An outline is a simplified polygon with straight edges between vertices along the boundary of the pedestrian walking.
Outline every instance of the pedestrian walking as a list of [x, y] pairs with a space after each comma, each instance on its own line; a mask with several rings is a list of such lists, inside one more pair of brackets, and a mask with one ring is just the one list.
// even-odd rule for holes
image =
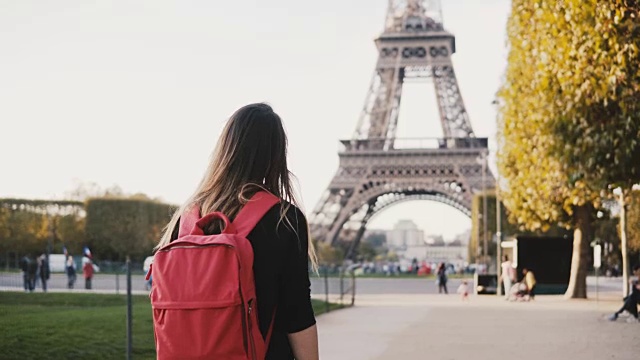
[[28, 288], [29, 292], [33, 292], [35, 289], [36, 285], [36, 281], [38, 270], [38, 264], [37, 259], [33, 259], [29, 258], [28, 266], [27, 270], [28, 284]]
[[93, 263], [91, 258], [90, 254], [83, 257], [83, 274], [85, 281], [85, 289], [89, 290], [92, 289], [92, 279], [94, 274]]
[[[172, 330], [156, 326], [158, 359], [162, 359], [164, 349], [175, 349], [171, 344], [180, 344], [180, 348], [189, 349], [191, 354], [178, 354], [175, 358], [231, 358], [230, 347], [237, 346], [244, 353], [233, 358], [317, 360], [319, 356], [316, 322], [311, 304], [308, 263], [315, 263], [313, 247], [309, 240], [307, 222], [295, 198], [286, 159], [287, 138], [280, 118], [267, 104], [251, 104], [241, 108], [232, 115], [222, 133], [203, 179], [193, 195], [174, 215], [158, 247], [162, 249], [190, 233], [208, 237], [223, 233], [234, 233], [236, 237], [247, 234], [245, 240], [237, 244], [251, 244], [253, 269], [246, 276], [255, 279], [255, 299], [243, 303], [243, 309], [248, 308], [247, 317], [240, 324], [240, 318], [230, 317], [224, 326], [222, 317], [207, 319], [209, 325], [199, 331], [192, 332], [193, 337], [206, 338], [210, 348], [200, 350], [195, 340], [166, 335]], [[162, 276], [154, 276], [151, 293], [152, 305], [156, 306], [155, 297], [160, 288], [165, 295], [168, 290]], [[248, 345], [243, 333], [230, 330], [257, 326], [258, 338], [249, 330]], [[161, 250], [156, 253], [151, 272], [162, 271]], [[232, 265], [229, 271], [215, 275], [223, 282], [234, 272]], [[180, 171], [180, 164], [171, 164], [176, 172]], [[186, 322], [191, 321], [185, 316], [175, 321]], [[197, 296], [184, 292], [183, 296]], [[191, 288], [181, 287], [185, 292]], [[237, 291], [237, 286], [229, 291]], [[207, 286], [199, 283], [197, 287]]]
[[73, 289], [76, 279], [76, 273], [74, 261], [72, 256], [68, 256], [66, 263], [66, 267], [65, 268], [68, 279], [68, 289]]
[[45, 254], [41, 254], [41, 255], [38, 259], [38, 276], [41, 282], [42, 288], [44, 292], [47, 292], [47, 281], [49, 280], [50, 276], [50, 270], [46, 255]]
[[503, 261], [501, 265], [501, 277], [504, 289], [505, 299], [509, 300], [513, 282], [517, 281], [516, 276], [516, 271], [512, 263], [507, 255], [503, 256]]
[[28, 292], [30, 288], [29, 273], [30, 264], [31, 260], [28, 255], [24, 255], [26, 256], [22, 257], [19, 263], [21, 270], [22, 270], [23, 282], [24, 292]]
[[437, 269], [436, 275], [437, 277], [437, 283], [439, 288], [439, 292], [441, 295], [444, 291], [444, 294], [448, 294], [447, 284], [448, 278], [446, 272], [446, 267], [444, 263], [440, 263]]

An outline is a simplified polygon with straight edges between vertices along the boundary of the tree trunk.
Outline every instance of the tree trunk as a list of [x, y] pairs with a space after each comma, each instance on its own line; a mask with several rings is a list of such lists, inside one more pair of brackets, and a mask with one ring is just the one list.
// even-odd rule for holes
[[628, 253], [627, 247], [626, 226], [626, 205], [625, 196], [629, 193], [623, 189], [621, 194], [619, 198], [620, 212], [620, 218], [619, 222], [620, 230], [621, 245], [622, 265], [623, 291], [623, 297], [627, 296], [629, 292], [629, 276]]
[[590, 244], [589, 241], [592, 234], [592, 220], [591, 207], [587, 205], [575, 207], [573, 216], [575, 227], [574, 232], [573, 249], [570, 279], [567, 291], [565, 294], [565, 299], [587, 299], [587, 286], [586, 282]]

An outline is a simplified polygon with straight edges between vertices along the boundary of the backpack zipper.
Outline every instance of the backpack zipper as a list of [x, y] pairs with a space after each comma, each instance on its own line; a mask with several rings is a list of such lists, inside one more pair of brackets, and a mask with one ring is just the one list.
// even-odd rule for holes
[[205, 245], [180, 245], [171, 247], [167, 249], [161, 249], [157, 251], [161, 252], [165, 252], [169, 251], [173, 249], [191, 249], [196, 248], [211, 247], [222, 246], [230, 248], [233, 248], [233, 246], [226, 244], [209, 244]]
[[252, 328], [252, 322], [253, 324], [252, 317], [253, 303], [253, 299], [249, 300], [248, 312], [249, 318], [249, 339], [251, 347], [252, 359], [257, 360], [255, 345]]
[[249, 356], [249, 351], [248, 336], [249, 330], [246, 322], [245, 315], [245, 306], [243, 301], [242, 308], [242, 315], [241, 320], [242, 324], [243, 336], [243, 345], [245, 349], [245, 351]]

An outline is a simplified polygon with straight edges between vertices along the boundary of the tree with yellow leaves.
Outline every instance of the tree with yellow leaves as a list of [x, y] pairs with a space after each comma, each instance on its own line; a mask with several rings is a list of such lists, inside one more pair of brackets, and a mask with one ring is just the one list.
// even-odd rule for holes
[[509, 56], [505, 83], [500, 91], [500, 110], [501, 152], [499, 156], [500, 170], [509, 182], [504, 197], [513, 219], [524, 228], [534, 230], [560, 223], [574, 228], [574, 250], [570, 283], [566, 296], [574, 298], [586, 298], [586, 275], [593, 210], [598, 207], [602, 198], [610, 195], [608, 189], [620, 186], [625, 194], [640, 180], [640, 80], [638, 2], [630, 0], [514, 0], [508, 24]]

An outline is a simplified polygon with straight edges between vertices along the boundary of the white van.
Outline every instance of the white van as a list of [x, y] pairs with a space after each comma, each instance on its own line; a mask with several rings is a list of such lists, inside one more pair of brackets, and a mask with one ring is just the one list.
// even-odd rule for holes
[[49, 264], [50, 272], [54, 273], [55, 272], [65, 272], [66, 270], [66, 258], [64, 254], [50, 254], [49, 257]]
[[145, 258], [143, 265], [143, 270], [146, 274], [149, 271], [150, 267], [150, 266], [153, 262], [154, 257], [152, 256], [147, 256], [149, 257]]
[[[66, 263], [67, 257], [63, 254], [49, 254], [49, 267], [51, 273], [61, 273], [66, 272]], [[100, 272], [100, 267], [93, 263], [94, 272]], [[78, 269], [78, 265], [74, 258], [74, 266], [78, 271], [82, 269]], [[84, 257], [83, 260], [84, 262]]]

